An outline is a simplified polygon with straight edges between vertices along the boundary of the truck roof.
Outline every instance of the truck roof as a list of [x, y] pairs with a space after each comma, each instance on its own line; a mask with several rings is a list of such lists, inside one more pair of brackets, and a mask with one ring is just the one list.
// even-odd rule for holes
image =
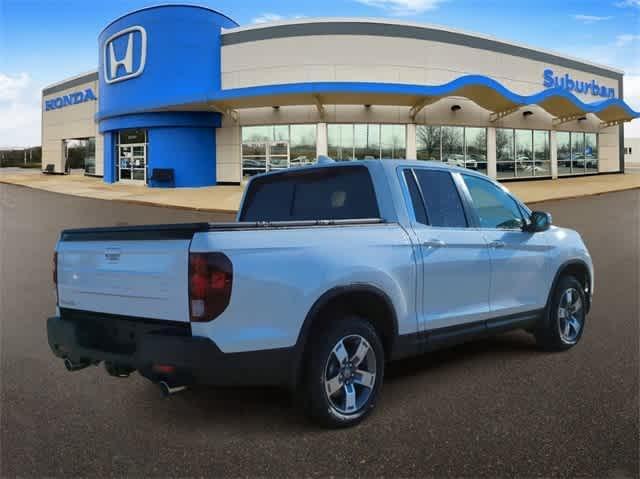
[[350, 165], [363, 165], [370, 167], [379, 168], [379, 167], [395, 169], [399, 166], [410, 167], [426, 166], [480, 176], [485, 176], [471, 170], [438, 161], [434, 161], [398, 159], [366, 159], [362, 160], [351, 160], [317, 163], [270, 172], [257, 175], [251, 178], [256, 178], [273, 175], [285, 174], [297, 171], [306, 171], [310, 169], [329, 168]]

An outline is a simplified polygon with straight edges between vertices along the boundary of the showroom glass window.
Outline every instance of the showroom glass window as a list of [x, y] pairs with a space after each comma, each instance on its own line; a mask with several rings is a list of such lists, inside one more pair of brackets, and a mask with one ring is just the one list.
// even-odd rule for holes
[[571, 174], [571, 134], [568, 132], [556, 132], [557, 153], [558, 175]]
[[597, 173], [599, 161], [598, 156], [598, 135], [594, 133], [572, 132], [557, 132], [557, 139], [558, 171], [559, 175], [573, 175], [580, 174]]
[[395, 124], [329, 124], [327, 127], [328, 155], [336, 161], [371, 159], [402, 159], [406, 157], [406, 126]]
[[515, 147], [513, 130], [509, 129], [496, 129], [496, 158], [497, 178], [506, 178], [515, 176], [515, 156], [514, 149]]
[[535, 171], [535, 176], [549, 176], [551, 173], [550, 148], [550, 132], [548, 131], [535, 130], [533, 133], [533, 159]]
[[314, 163], [316, 158], [316, 124], [298, 124], [296, 125], [271, 125], [249, 126], [242, 127], [242, 143], [241, 147], [243, 178], [247, 178], [259, 173]]
[[95, 175], [96, 171], [95, 145], [95, 137], [91, 137], [87, 139], [85, 162], [85, 174], [90, 175]]
[[84, 169], [84, 175], [95, 175], [95, 137], [90, 137], [85, 139], [67, 139], [63, 140], [63, 146], [65, 153], [66, 162], [65, 163], [65, 171]]
[[546, 177], [551, 175], [550, 162], [550, 132], [543, 130], [513, 129], [496, 129], [496, 150], [497, 178], [528, 177]]
[[476, 170], [486, 173], [487, 169], [487, 139], [486, 128], [447, 126], [440, 126], [418, 125], [416, 131], [417, 160], [442, 161], [453, 165]]
[[467, 127], [465, 130], [465, 165], [467, 168], [471, 168], [486, 174], [487, 172], [487, 132], [486, 128], [475, 128]]
[[455, 126], [444, 126], [441, 128], [442, 144], [442, 161], [449, 164], [462, 167], [465, 167], [464, 148], [464, 128]]
[[416, 129], [417, 160], [434, 161], [441, 161], [441, 127], [436, 126], [419, 125]]

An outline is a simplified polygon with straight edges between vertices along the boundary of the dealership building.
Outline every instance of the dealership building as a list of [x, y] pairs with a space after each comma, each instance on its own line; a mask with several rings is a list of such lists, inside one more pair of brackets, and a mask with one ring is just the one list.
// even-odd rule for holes
[[498, 179], [550, 178], [624, 171], [623, 123], [639, 116], [623, 101], [623, 72], [609, 67], [497, 39], [440, 27], [384, 20], [324, 18], [241, 26], [220, 12], [198, 6], [166, 5], [142, 9], [113, 20], [98, 36], [98, 69], [48, 86], [42, 92], [42, 133], [43, 169], [51, 173], [69, 172], [69, 145], [83, 143], [84, 173], [101, 177], [108, 183], [123, 182], [156, 187], [191, 187], [241, 183], [257, 173], [314, 163], [320, 154], [339, 160], [373, 158], [434, 160], [478, 170]]

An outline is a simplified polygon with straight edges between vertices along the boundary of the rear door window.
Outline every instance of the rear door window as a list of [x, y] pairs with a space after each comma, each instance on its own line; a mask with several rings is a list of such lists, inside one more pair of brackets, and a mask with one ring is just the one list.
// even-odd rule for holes
[[431, 226], [442, 227], [452, 227], [463, 228], [468, 226], [467, 220], [462, 202], [456, 185], [451, 175], [448, 171], [443, 171], [415, 168], [415, 173], [425, 205], [428, 221]]
[[416, 220], [419, 223], [428, 224], [425, 207], [417, 184], [414, 177], [413, 170], [407, 169], [404, 172], [405, 179], [408, 189]]
[[378, 218], [379, 212], [377, 201], [369, 171], [365, 166], [339, 166], [335, 167], [290, 172], [254, 179], [251, 183], [244, 202], [240, 219], [242, 221], [291, 221]]

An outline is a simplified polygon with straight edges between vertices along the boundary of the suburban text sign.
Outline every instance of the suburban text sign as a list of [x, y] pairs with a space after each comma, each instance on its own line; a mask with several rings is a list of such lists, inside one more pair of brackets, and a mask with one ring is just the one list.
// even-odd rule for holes
[[550, 69], [545, 69], [543, 73], [544, 82], [543, 85], [547, 88], [555, 88], [559, 87], [565, 90], [581, 94], [589, 94], [596, 96], [607, 98], [615, 98], [615, 92], [614, 88], [606, 87], [604, 85], [600, 85], [594, 80], [587, 82], [573, 79], [568, 73], [563, 76], [554, 75], [554, 71]]

